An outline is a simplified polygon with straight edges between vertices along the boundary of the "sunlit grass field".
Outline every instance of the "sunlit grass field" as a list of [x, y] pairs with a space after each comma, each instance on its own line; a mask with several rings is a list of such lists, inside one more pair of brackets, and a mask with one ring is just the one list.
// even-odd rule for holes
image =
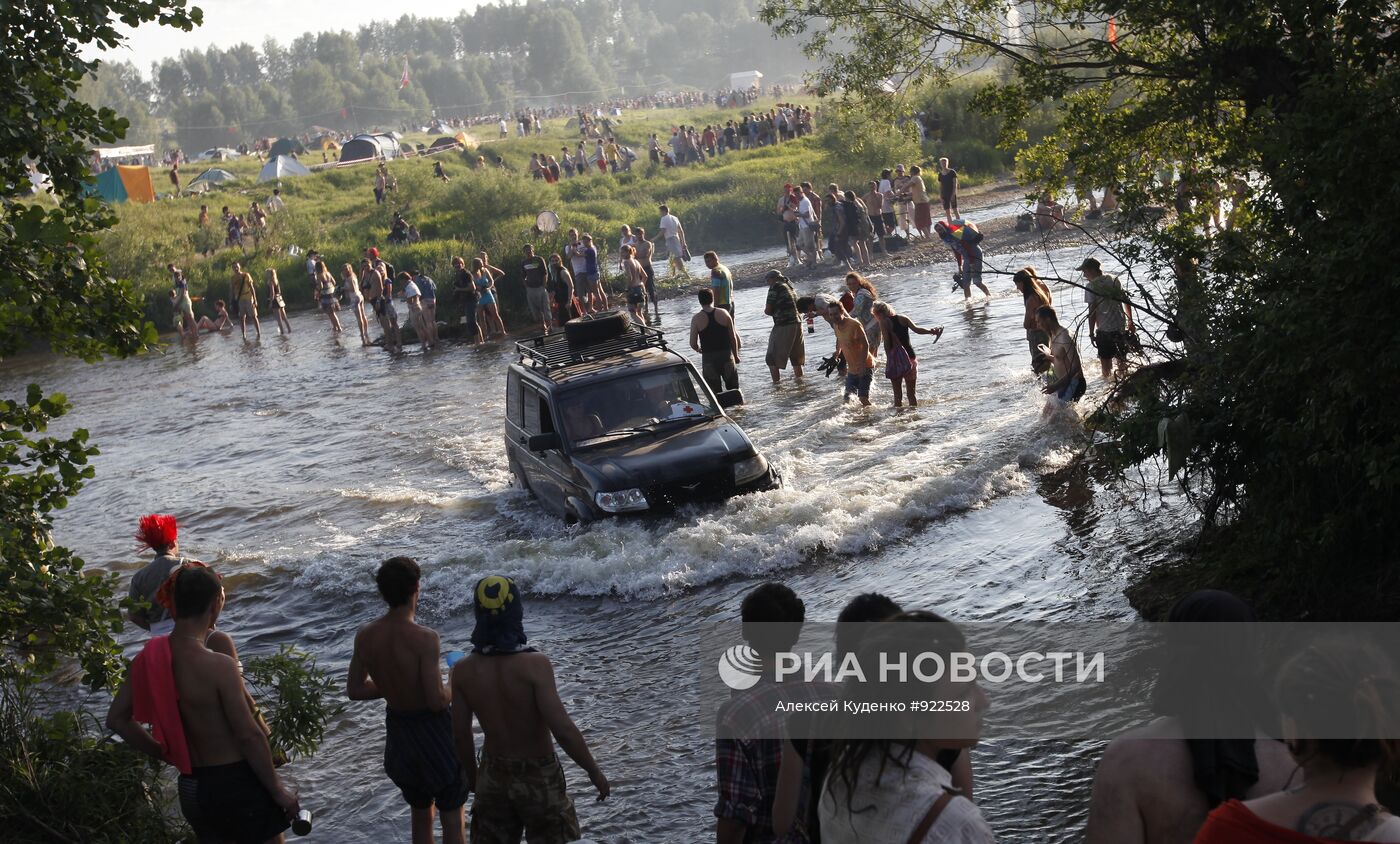
[[[608, 251], [606, 264], [614, 267], [620, 226], [641, 225], [654, 235], [659, 204], [667, 203], [683, 222], [695, 257], [704, 249], [747, 249], [780, 242], [775, 206], [783, 184], [811, 180], [821, 191], [828, 182], [863, 184], [883, 166], [920, 159], [914, 144], [870, 144], [857, 155], [855, 139], [825, 135], [819, 115], [817, 135], [794, 142], [726, 154], [696, 165], [666, 169], [647, 162], [646, 138], [655, 131], [664, 143], [679, 122], [698, 126], [740, 119], [746, 108], [627, 112], [614, 123], [618, 140], [638, 152], [631, 171], [614, 175], [596, 172], [551, 184], [530, 178], [526, 165], [533, 151], [559, 156], [561, 146], [575, 147], [581, 135], [564, 119], [548, 120], [540, 136], [499, 138], [493, 123], [467, 129], [482, 144], [478, 149], [390, 161], [389, 168], [398, 185], [382, 206], [373, 202], [374, 166], [368, 163], [322, 170], [280, 182], [287, 211], [270, 216], [268, 228], [257, 241], [245, 233], [246, 255], [223, 245], [222, 206], [244, 214], [253, 200], [265, 203], [276, 183], [255, 182], [263, 163], [251, 157], [228, 162], [190, 163], [180, 169], [186, 184], [209, 166], [229, 170], [239, 181], [198, 196], [118, 206], [119, 225], [104, 237], [112, 274], [131, 281], [147, 300], [148, 315], [161, 329], [171, 326], [167, 262], [185, 268], [193, 292], [208, 299], [226, 298], [232, 263], [240, 259], [261, 285], [267, 268], [278, 270], [289, 305], [309, 304], [313, 296], [304, 271], [305, 251], [317, 249], [338, 277], [341, 263], [358, 262], [366, 246], [376, 246], [397, 269], [422, 269], [444, 284], [450, 277], [450, 257], [484, 251], [510, 275], [500, 286], [506, 313], [523, 312], [524, 294], [512, 280], [526, 242], [545, 254], [561, 250], [568, 227], [592, 233]], [[390, 219], [396, 209], [418, 228], [423, 241], [412, 245], [387, 246]], [[560, 231], [543, 236], [532, 231], [537, 215], [547, 209], [559, 214]], [[503, 158], [508, 168], [475, 169], [478, 156]], [[211, 225], [203, 234], [196, 224], [201, 203], [209, 206]], [[169, 188], [167, 169], [155, 167], [152, 174], [158, 190]], [[439, 136], [410, 132], [404, 142], [429, 144]], [[441, 160], [450, 182], [434, 178], [432, 162]], [[321, 152], [309, 151], [299, 158], [309, 166], [320, 164]], [[205, 245], [218, 245], [212, 258], [199, 254]]]

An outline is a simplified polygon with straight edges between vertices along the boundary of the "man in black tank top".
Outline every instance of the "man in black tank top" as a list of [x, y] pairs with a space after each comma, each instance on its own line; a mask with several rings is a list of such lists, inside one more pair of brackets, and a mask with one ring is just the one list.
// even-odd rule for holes
[[699, 289], [697, 295], [701, 308], [692, 319], [690, 335], [690, 346], [702, 357], [702, 375], [713, 392], [738, 388], [737, 365], [741, 344], [731, 316], [726, 310], [714, 308], [714, 293], [709, 289]]

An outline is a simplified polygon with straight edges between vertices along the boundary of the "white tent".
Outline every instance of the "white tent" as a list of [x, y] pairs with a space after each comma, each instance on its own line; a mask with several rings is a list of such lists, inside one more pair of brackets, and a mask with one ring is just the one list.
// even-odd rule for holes
[[270, 160], [261, 170], [258, 179], [259, 183], [279, 180], [285, 177], [310, 175], [309, 169], [291, 157], [283, 155]]
[[102, 160], [117, 158], [130, 158], [155, 154], [155, 147], [153, 143], [148, 145], [140, 145], [109, 148], [100, 148], [94, 149], [94, 153]]
[[730, 90], [735, 91], [747, 91], [753, 87], [762, 85], [763, 74], [755, 69], [750, 71], [738, 72], [730, 74]]

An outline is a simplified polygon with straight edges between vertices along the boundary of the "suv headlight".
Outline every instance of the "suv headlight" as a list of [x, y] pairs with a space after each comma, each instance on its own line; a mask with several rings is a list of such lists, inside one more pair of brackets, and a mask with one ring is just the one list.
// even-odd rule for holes
[[595, 501], [598, 507], [607, 512], [613, 513], [648, 509], [649, 505], [645, 495], [641, 489], [635, 488], [625, 490], [609, 492], [600, 492], [595, 495]]
[[734, 464], [734, 481], [736, 485], [742, 485], [763, 477], [768, 471], [768, 465], [766, 460], [760, 453]]

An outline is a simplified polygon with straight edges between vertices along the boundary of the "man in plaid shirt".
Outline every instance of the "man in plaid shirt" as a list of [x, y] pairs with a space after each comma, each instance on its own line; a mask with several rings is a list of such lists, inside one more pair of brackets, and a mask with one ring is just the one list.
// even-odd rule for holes
[[[717, 714], [716, 763], [719, 795], [715, 808], [718, 844], [768, 844], [779, 841], [772, 830], [772, 810], [782, 752], [782, 724], [787, 715], [777, 710], [779, 702], [806, 702], [824, 698], [822, 685], [797, 682], [775, 683], [771, 664], [775, 653], [791, 650], [799, 637], [805, 614], [804, 604], [788, 586], [771, 581], [757, 587], [742, 601], [741, 610], [745, 639], [764, 661], [764, 677], [749, 690], [733, 693]], [[809, 840], [800, 823], [780, 842], [795, 843]], [[805, 807], [799, 807], [797, 818], [806, 817]], [[800, 792], [804, 796], [809, 792], [805, 784]]]

